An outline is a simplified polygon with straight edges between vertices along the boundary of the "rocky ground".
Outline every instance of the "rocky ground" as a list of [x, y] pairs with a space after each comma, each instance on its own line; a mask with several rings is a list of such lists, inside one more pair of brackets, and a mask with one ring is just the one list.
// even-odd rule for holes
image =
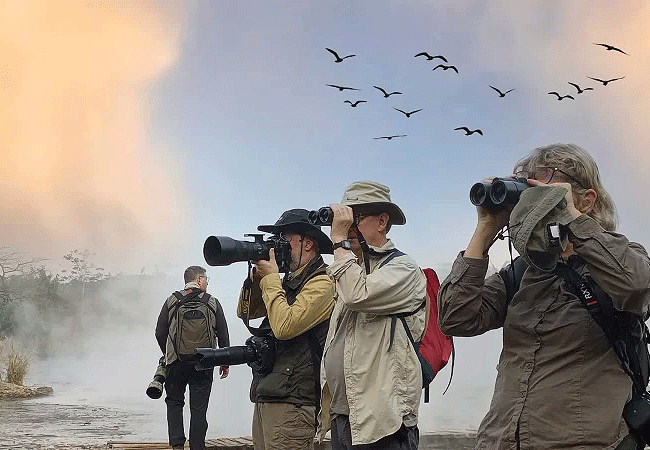
[[[0, 381], [0, 401], [3, 401], [4, 407], [0, 407], [0, 409], [9, 411], [13, 409], [9, 404], [14, 403], [10, 400], [16, 400], [33, 398], [51, 395], [54, 391], [50, 386], [28, 387]], [[44, 450], [97, 450], [110, 448], [106, 445], [81, 445], [49, 444], [38, 444], [22, 442], [10, 441], [0, 442], [0, 448], [21, 450], [26, 448]], [[11, 414], [15, 417], [18, 414]]]
[[31, 398], [51, 395], [53, 392], [53, 388], [46, 386], [36, 387], [32, 388], [28, 387], [0, 381], [0, 400], [20, 398]]

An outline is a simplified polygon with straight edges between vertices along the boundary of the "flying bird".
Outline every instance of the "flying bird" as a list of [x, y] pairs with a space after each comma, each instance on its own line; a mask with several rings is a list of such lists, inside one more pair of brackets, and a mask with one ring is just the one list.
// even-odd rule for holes
[[391, 135], [393, 136], [388, 136], [376, 137], [372, 139], [385, 139], [390, 140], [394, 138], [405, 137], [408, 135]]
[[397, 108], [393, 108], [400, 112], [406, 115], [407, 118], [411, 117], [409, 116], [417, 112], [422, 110], [423, 109], [418, 109], [407, 113], [407, 112], [404, 111]]
[[588, 90], [593, 90], [593, 88], [589, 87], [587, 87], [583, 89], [580, 88], [580, 86], [574, 83], [570, 82], [567, 83], [573, 86], [577, 89], [577, 94], [580, 94]]
[[428, 60], [432, 60], [436, 58], [443, 60], [446, 64], [448, 61], [444, 56], [440, 55], [431, 56], [426, 52], [421, 52], [417, 54], [416, 53], [415, 57], [421, 56], [425, 56], [427, 59]]
[[437, 68], [441, 68], [444, 70], [453, 69], [457, 74], [459, 73], [457, 68], [455, 66], [451, 65], [447, 66], [440, 64], [438, 65], [431, 70], [436, 70]]
[[359, 103], [364, 103], [367, 101], [361, 100], [359, 100], [355, 102], [354, 103], [349, 100], [347, 100], [343, 102], [345, 103], [349, 103], [352, 107], [356, 107]]
[[378, 86], [372, 86], [375, 88], [379, 90], [383, 93], [385, 98], [387, 98], [391, 95], [396, 94], [403, 94], [400, 92], [395, 92], [387, 93], [385, 90]]
[[349, 90], [356, 90], [358, 91], [362, 89], [359, 89], [350, 87], [338, 86], [339, 85], [326, 84], [326, 86], [328, 86], [336, 88], [340, 91]]
[[474, 133], [479, 133], [477, 134], [483, 135], [483, 132], [479, 129], [471, 130], [470, 131], [468, 127], [459, 127], [454, 129], [455, 130], [463, 130], [465, 131], [465, 135], [470, 135]]
[[502, 92], [498, 89], [497, 88], [490, 85], [488, 86], [490, 87], [494, 90], [499, 94], [499, 97], [505, 97], [506, 94], [510, 92], [515, 90], [516, 89], [511, 89], [505, 92]]
[[624, 79], [625, 77], [616, 78], [607, 80], [603, 80], [595, 78], [590, 77], [586, 77], [596, 81], [600, 82], [604, 85], [602, 86], [607, 86], [608, 83], [618, 80]]
[[342, 62], [343, 60], [347, 58], [357, 56], [353, 54], [352, 55], [348, 55], [342, 58], [340, 58], [338, 54], [333, 50], [328, 48], [325, 49], [334, 55], [336, 59], [335, 62], [338, 63]]
[[627, 53], [620, 49], [608, 44], [602, 43], [595, 43], [595, 42], [592, 44], [605, 47], [607, 51], [616, 51], [624, 54], [629, 56]]
[[573, 100], [575, 98], [570, 95], [561, 96], [561, 95], [556, 92], [552, 91], [554, 92], [548, 92], [549, 95], [555, 95], [557, 96], [557, 100], [560, 101], [564, 99], [565, 98], [569, 98]]

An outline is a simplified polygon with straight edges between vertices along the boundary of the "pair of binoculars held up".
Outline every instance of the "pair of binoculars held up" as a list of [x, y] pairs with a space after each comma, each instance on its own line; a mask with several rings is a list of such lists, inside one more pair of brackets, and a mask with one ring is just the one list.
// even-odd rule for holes
[[525, 178], [504, 177], [500, 178], [495, 178], [491, 181], [475, 183], [471, 188], [469, 196], [472, 203], [477, 206], [482, 206], [492, 211], [497, 211], [508, 205], [514, 205], [518, 202], [522, 192], [526, 189], [530, 187]]

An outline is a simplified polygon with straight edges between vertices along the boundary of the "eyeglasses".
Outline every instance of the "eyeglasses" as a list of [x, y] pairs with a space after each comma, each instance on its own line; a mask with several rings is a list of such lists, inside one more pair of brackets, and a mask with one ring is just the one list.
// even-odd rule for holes
[[375, 214], [355, 212], [357, 213], [353, 213], [353, 216], [354, 224], [358, 225], [361, 221], [362, 220], [367, 217], [373, 216]]
[[586, 189], [581, 182], [574, 177], [570, 175], [566, 172], [556, 167], [537, 167], [534, 172], [524, 171], [520, 171], [515, 173], [516, 177], [528, 178], [537, 180], [547, 185], [553, 178], [556, 172], [560, 172], [579, 186], [584, 189]]
[[285, 232], [281, 231], [279, 234], [279, 238], [284, 241], [289, 243], [294, 235], [295, 234], [289, 234]]
[[205, 278], [207, 284], [208, 282], [209, 284], [210, 279], [211, 278], [205, 275], [201, 275], [201, 276], [198, 277], [201, 278], [201, 277]]

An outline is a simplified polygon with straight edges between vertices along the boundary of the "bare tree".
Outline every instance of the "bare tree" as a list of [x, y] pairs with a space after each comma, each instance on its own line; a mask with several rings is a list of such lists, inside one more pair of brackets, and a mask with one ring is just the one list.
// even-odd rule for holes
[[95, 254], [90, 252], [88, 249], [81, 250], [74, 250], [63, 257], [73, 265], [70, 271], [62, 270], [62, 275], [60, 280], [65, 283], [80, 283], [82, 288], [82, 295], [81, 300], [85, 300], [85, 287], [86, 283], [95, 283], [110, 278], [112, 275], [106, 272], [104, 268], [95, 266], [91, 259]]
[[26, 298], [22, 293], [11, 288], [9, 283], [9, 279], [14, 276], [24, 276], [26, 272], [33, 270], [35, 264], [46, 260], [41, 258], [26, 259], [24, 255], [18, 252], [10, 250], [8, 247], [0, 247], [0, 309], [9, 303]]

